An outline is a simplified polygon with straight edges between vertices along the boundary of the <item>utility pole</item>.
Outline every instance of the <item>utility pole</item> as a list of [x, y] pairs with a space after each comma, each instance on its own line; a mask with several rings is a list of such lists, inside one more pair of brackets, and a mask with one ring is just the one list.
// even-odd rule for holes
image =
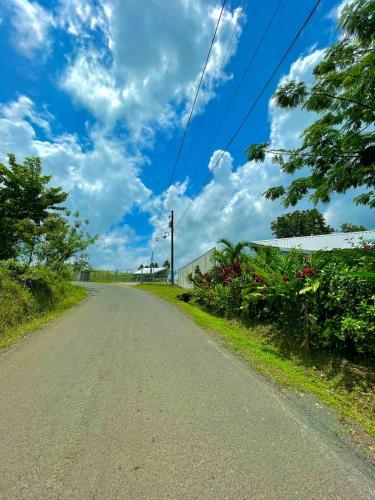
[[174, 285], [174, 211], [172, 210], [170, 214], [170, 221], [169, 226], [171, 230], [171, 284]]

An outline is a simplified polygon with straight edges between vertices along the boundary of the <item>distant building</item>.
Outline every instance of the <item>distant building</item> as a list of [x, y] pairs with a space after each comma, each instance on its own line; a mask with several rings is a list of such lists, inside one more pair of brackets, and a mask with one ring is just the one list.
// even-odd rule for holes
[[[267, 246], [278, 248], [283, 252], [288, 252], [298, 247], [303, 253], [307, 254], [316, 251], [330, 251], [336, 249], [348, 249], [361, 246], [365, 243], [375, 244], [375, 230], [363, 231], [345, 233], [335, 233], [320, 235], [262, 240], [253, 241], [249, 242], [249, 246], [255, 249]], [[177, 282], [179, 286], [186, 288], [192, 288], [192, 284], [188, 280], [189, 273], [193, 273], [196, 266], [198, 265], [202, 273], [206, 273], [213, 267], [212, 256], [214, 247], [207, 252], [193, 261], [179, 269]]]
[[133, 273], [133, 279], [136, 281], [148, 281], [146, 282], [153, 281], [167, 281], [169, 272], [168, 268], [160, 267], [144, 267]]
[[283, 251], [288, 252], [298, 247], [303, 253], [309, 253], [315, 251], [328, 251], [336, 249], [347, 249], [361, 246], [364, 242], [369, 243], [375, 243], [375, 230], [370, 230], [368, 231], [362, 231], [346, 233], [339, 232], [335, 233], [299, 237], [281, 238], [276, 239], [252, 241], [251, 246], [255, 249], [264, 246], [276, 247]]

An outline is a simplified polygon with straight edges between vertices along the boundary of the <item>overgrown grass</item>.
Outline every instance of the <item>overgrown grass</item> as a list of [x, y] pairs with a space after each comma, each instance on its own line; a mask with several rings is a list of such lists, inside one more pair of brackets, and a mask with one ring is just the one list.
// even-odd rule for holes
[[41, 313], [34, 317], [23, 318], [18, 324], [15, 321], [12, 326], [5, 329], [0, 337], [0, 349], [6, 348], [15, 343], [24, 336], [36, 330], [60, 315], [65, 311], [78, 303], [85, 298], [87, 293], [86, 289], [80, 286], [72, 284], [66, 284], [66, 294], [63, 299], [59, 302], [49, 311]]
[[295, 349], [288, 350], [278, 336], [278, 332], [266, 325], [252, 325], [246, 326], [238, 322], [214, 316], [193, 303], [185, 303], [177, 299], [177, 296], [187, 290], [166, 285], [155, 285], [146, 284], [136, 286], [172, 303], [189, 314], [197, 325], [218, 335], [225, 343], [226, 347], [246, 358], [256, 370], [283, 385], [291, 387], [297, 390], [312, 393], [329, 406], [340, 412], [344, 418], [358, 422], [371, 436], [375, 437], [375, 402], [374, 398], [375, 372], [369, 367], [354, 365], [343, 359], [327, 355], [309, 356], [302, 352], [298, 353]]

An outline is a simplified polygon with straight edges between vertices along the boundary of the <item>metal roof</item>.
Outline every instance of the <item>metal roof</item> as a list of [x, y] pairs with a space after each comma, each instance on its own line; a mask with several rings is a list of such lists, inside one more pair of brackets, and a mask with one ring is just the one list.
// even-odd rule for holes
[[139, 270], [132, 274], [155, 274], [162, 271], [166, 270], [166, 268], [162, 267], [148, 268], [150, 267], [145, 267]]
[[375, 230], [369, 230], [367, 231], [362, 231], [346, 233], [339, 232], [328, 234], [299, 237], [283, 238], [267, 240], [260, 240], [250, 242], [255, 246], [269, 246], [276, 247], [288, 251], [294, 248], [299, 248], [304, 251], [310, 252], [311, 251], [340, 249], [351, 248], [361, 246], [363, 242], [375, 243]]

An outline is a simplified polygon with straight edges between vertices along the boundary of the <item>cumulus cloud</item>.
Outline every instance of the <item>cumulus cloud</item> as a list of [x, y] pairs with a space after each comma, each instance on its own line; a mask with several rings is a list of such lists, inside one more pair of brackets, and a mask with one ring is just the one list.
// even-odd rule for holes
[[[107, 41], [107, 48], [83, 45], [67, 66], [61, 81], [62, 86], [79, 104], [88, 108], [95, 117], [111, 128], [120, 120], [131, 130], [135, 132], [151, 126], [166, 127], [184, 123], [193, 98], [219, 13], [217, 5], [203, 0], [166, 2], [162, 0], [150, 0], [146, 8], [136, 0], [127, 1], [113, 0], [106, 8], [102, 7], [100, 18], [106, 20], [94, 23], [101, 27]], [[226, 77], [218, 71], [222, 64], [227, 44], [235, 27], [240, 25], [241, 8], [225, 10], [213, 48], [196, 108], [198, 114], [214, 95], [216, 86]], [[240, 31], [239, 27], [226, 61], [235, 53]], [[71, 21], [69, 26], [77, 26]], [[81, 22], [80, 29], [85, 32]]]
[[107, 23], [111, 16], [111, 8], [109, 3], [104, 3], [87, 0], [59, 0], [55, 13], [56, 22], [59, 27], [66, 30], [71, 35], [78, 37], [88, 37], [92, 31], [100, 29], [104, 33], [108, 33], [108, 28]]
[[11, 11], [11, 22], [14, 32], [14, 41], [19, 50], [27, 57], [32, 57], [36, 51], [43, 51], [44, 55], [47, 52], [51, 42], [49, 35], [50, 30], [55, 24], [53, 15], [38, 3], [27, 0], [9, 0], [9, 7]]
[[[26, 156], [41, 156], [46, 171], [70, 193], [71, 208], [78, 209], [83, 217], [91, 221], [91, 230], [101, 235], [91, 252], [94, 265], [114, 268], [133, 267], [149, 261], [152, 250], [158, 263], [169, 257], [170, 239], [161, 237], [168, 231], [168, 212], [174, 208], [176, 224], [176, 264], [181, 266], [212, 247], [219, 238], [224, 236], [234, 241], [271, 237], [270, 222], [285, 211], [279, 203], [266, 200], [261, 194], [269, 187], [290, 181], [268, 155], [263, 164], [238, 163], [229, 152], [214, 151], [207, 167], [212, 176], [210, 181], [193, 199], [188, 193], [190, 179], [175, 183], [164, 193], [155, 196], [140, 178], [143, 166], [148, 160], [144, 155], [144, 146], [151, 148], [156, 131], [181, 127], [186, 119], [219, 13], [217, 3], [204, 0], [149, 0], [146, 10], [138, 0], [58, 0], [50, 13], [36, 2], [25, 0], [8, 0], [14, 12], [15, 40], [19, 49], [29, 57], [41, 48], [48, 48], [50, 28], [63, 30], [76, 39], [76, 50], [70, 54], [59, 84], [82, 106], [88, 109], [98, 121], [85, 138], [70, 134], [53, 134], [54, 117], [25, 95], [0, 106], [0, 152], [15, 152], [19, 160]], [[219, 74], [226, 47], [234, 28], [238, 26], [228, 59], [235, 53], [243, 14], [240, 8], [232, 10], [226, 8], [195, 112], [200, 113], [222, 83], [231, 75]], [[271, 99], [269, 109], [271, 149], [294, 147], [300, 140], [300, 133], [316, 118], [313, 114], [298, 110], [278, 110]], [[372, 226], [370, 212], [365, 207], [356, 207], [352, 204], [353, 192], [334, 198], [328, 207], [322, 207], [330, 224], [336, 227], [344, 221]], [[296, 60], [282, 80], [295, 79], [311, 82], [313, 68], [323, 56], [324, 50], [316, 50]], [[131, 213], [134, 207], [149, 214], [153, 229], [151, 238], [140, 237], [131, 227], [123, 223], [123, 215]], [[297, 208], [309, 208], [309, 203], [303, 202]], [[118, 130], [126, 130], [125, 138], [118, 135]]]
[[[67, 134], [51, 137], [47, 140], [39, 140], [34, 125], [45, 126], [45, 119], [37, 111], [32, 101], [25, 96], [20, 96], [18, 100], [0, 107], [0, 151], [14, 152], [20, 162], [26, 156], [38, 156], [42, 157], [44, 172], [53, 175], [54, 183], [61, 186], [70, 193], [69, 202], [70, 208], [80, 211], [82, 217], [90, 219], [90, 230], [95, 233], [100, 233], [104, 238], [101, 248], [103, 251], [109, 246], [104, 244], [108, 240], [111, 226], [121, 221], [124, 214], [131, 212], [134, 206], [142, 206], [150, 196], [150, 192], [140, 179], [140, 169], [144, 159], [139, 153], [130, 154], [119, 140], [107, 137], [104, 133], [97, 130], [90, 133], [91, 147], [81, 143], [77, 136]], [[126, 243], [132, 239], [137, 241], [134, 234], [128, 231]], [[94, 254], [100, 258], [98, 248]], [[118, 246], [121, 240], [116, 240]]]
[[[278, 165], [274, 164], [269, 154], [261, 165], [250, 161], [236, 167], [230, 153], [226, 151], [218, 164], [223, 151], [218, 150], [213, 153], [207, 168], [212, 172], [212, 179], [194, 199], [187, 195], [189, 179], [182, 183], [175, 183], [162, 198], [153, 201], [155, 213], [151, 219], [155, 227], [154, 238], [167, 226], [166, 212], [174, 207], [176, 214], [176, 249], [177, 265], [186, 264], [212, 247], [221, 236], [234, 241], [272, 238], [270, 223], [278, 216], [287, 211], [277, 202], [273, 202], [265, 199], [262, 194], [268, 187], [290, 182], [291, 178], [282, 174]], [[269, 107], [271, 149], [296, 147], [300, 140], [300, 134], [315, 119], [316, 115], [299, 109], [293, 110], [278, 109], [271, 99]], [[356, 194], [352, 191], [344, 195], [334, 196], [329, 206], [318, 206], [324, 213], [329, 223], [338, 229], [341, 222], [349, 222], [371, 226], [373, 220], [370, 210], [364, 207], [356, 207], [351, 200]], [[290, 71], [281, 80], [299, 79], [309, 83], [312, 79], [312, 70], [323, 55], [324, 51], [317, 50], [306, 56], [298, 58], [291, 66]], [[292, 207], [288, 210], [312, 208], [306, 199], [296, 207]], [[164, 256], [168, 254], [168, 243], [162, 241], [159, 247]]]

